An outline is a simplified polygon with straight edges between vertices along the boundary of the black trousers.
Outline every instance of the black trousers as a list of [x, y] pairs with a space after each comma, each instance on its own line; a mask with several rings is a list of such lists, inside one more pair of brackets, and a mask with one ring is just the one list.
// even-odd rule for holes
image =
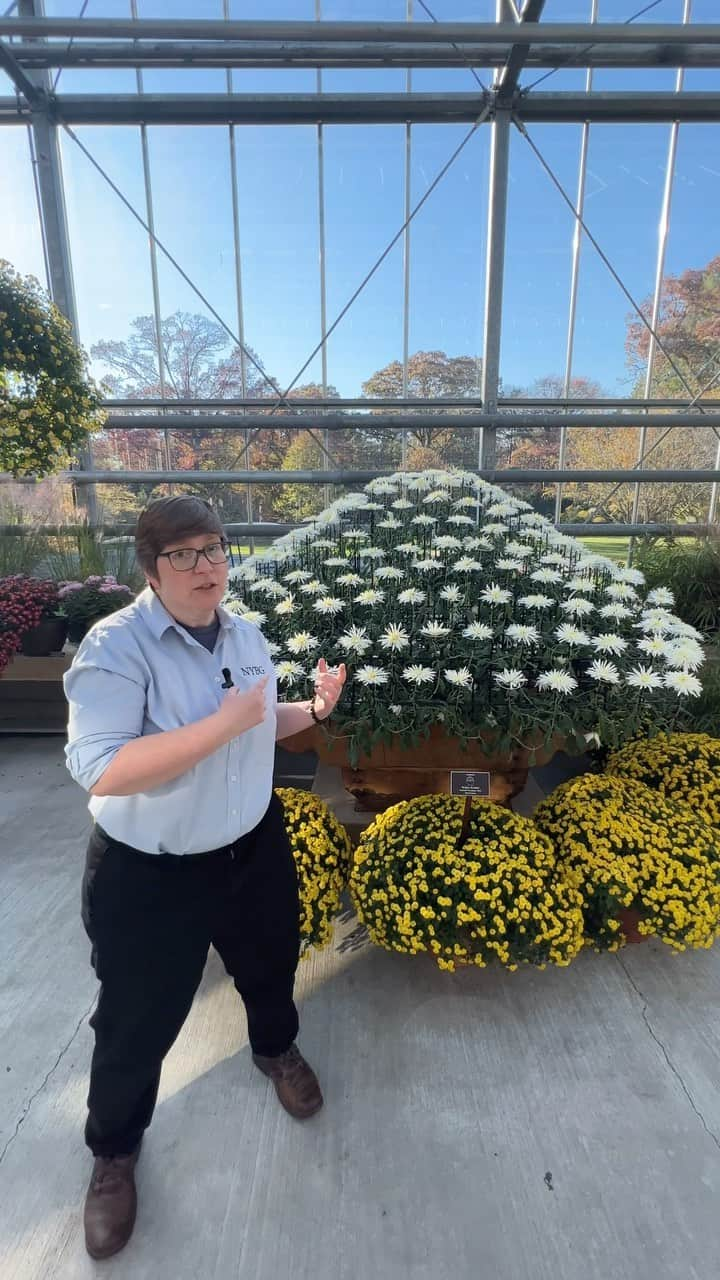
[[293, 1000], [294, 977], [299, 957], [299, 905], [296, 869], [286, 835], [281, 803], [275, 796], [258, 827], [227, 848], [192, 856], [149, 855], [118, 843], [96, 826], [90, 838], [82, 890], [82, 918], [93, 946], [92, 961], [102, 987], [91, 1023], [95, 1033], [85, 1138], [94, 1155], [127, 1154], [134, 1150], [151, 1119], [157, 1096], [162, 1062], [185, 1021], [202, 976], [210, 945], [216, 948], [246, 1007], [250, 1045], [255, 1053], [274, 1057], [289, 1048], [298, 1033], [298, 1016]]

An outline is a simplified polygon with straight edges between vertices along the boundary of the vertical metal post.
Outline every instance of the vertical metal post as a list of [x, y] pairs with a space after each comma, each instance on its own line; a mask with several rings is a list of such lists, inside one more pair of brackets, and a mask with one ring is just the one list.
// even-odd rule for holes
[[[62, 166], [57, 127], [49, 112], [34, 105], [31, 117], [32, 145], [39, 205], [44, 254], [47, 268], [49, 290], [52, 300], [70, 323], [75, 340], [80, 341], [76, 300], [74, 292], [71, 254], [63, 187]], [[98, 522], [97, 496], [94, 485], [82, 486], [82, 499], [75, 490], [75, 501], [84, 503], [89, 522], [95, 526]], [[18, 15], [22, 18], [45, 17], [43, 0], [18, 0]], [[53, 89], [49, 70], [28, 71], [28, 76], [47, 95]], [[79, 454], [82, 469], [92, 470], [92, 449], [89, 441]]]
[[[708, 513], [708, 524], [713, 525], [718, 517], [718, 506], [720, 494], [720, 487], [716, 481], [712, 485]], [[720, 469], [720, 438], [719, 438], [716, 452], [715, 465], [715, 470]]]
[[[653, 303], [644, 393], [645, 399], [650, 398], [657, 345], [655, 339], [661, 307], [664, 272], [675, 170], [679, 124], [675, 121], [670, 125], [670, 130], [664, 189], [658, 231], [658, 246]], [[634, 488], [631, 523], [638, 524], [641, 490], [641, 485], [639, 481]], [[647, 427], [641, 426], [638, 456], [638, 467], [642, 469], [647, 443]], [[685, 0], [682, 21], [685, 25], [691, 21], [692, 0]], [[682, 92], [684, 81], [684, 67], [677, 70], [676, 92]], [[630, 538], [629, 557], [633, 556], [634, 538]]]
[[[244, 400], [247, 396], [247, 360], [246, 356], [241, 249], [239, 221], [238, 178], [235, 126], [229, 123], [229, 152], [231, 179], [236, 300], [238, 335], [240, 343], [241, 394]], [[248, 483], [245, 487], [246, 505], [246, 520], [251, 526], [254, 522], [252, 485]], [[244, 431], [244, 445], [245, 467], [249, 470], [251, 466], [249, 446], [250, 442], [250, 434], [247, 427]], [[226, 71], [226, 87], [229, 95], [233, 93], [232, 71], [229, 67]], [[223, 0], [223, 16], [226, 21], [230, 19], [229, 0]], [[250, 553], [255, 553], [255, 541], [252, 531], [249, 536]]]
[[[166, 400], [166, 389], [159, 282], [151, 178], [147, 132], [147, 127], [143, 122], [140, 126], [140, 134], [146, 209], [146, 217], [149, 233], [149, 245], [153, 302], [153, 313], [156, 338], [160, 395], [162, 400]], [[172, 470], [172, 463], [168, 430], [163, 430], [163, 443], [164, 465], [167, 471]], [[136, 79], [138, 95], [142, 96], [144, 92], [143, 75], [141, 68], [136, 68]], [[131, 15], [134, 20], [138, 19], [137, 0], [130, 0]], [[169, 493], [173, 492], [173, 486], [169, 486]]]
[[[327, 331], [326, 247], [325, 194], [324, 159], [324, 125], [318, 122], [317, 130], [318, 198], [319, 258], [320, 312], [321, 335], [323, 340], [321, 351], [322, 389], [323, 398], [327, 399], [328, 389], [328, 376], [327, 343], [324, 339]], [[324, 446], [322, 460], [323, 470], [328, 471], [330, 462], [330, 438], [329, 433], [326, 428], [323, 432]], [[323, 89], [322, 72], [319, 67], [316, 72], [317, 93], [321, 94]], [[315, 0], [315, 20], [319, 22], [322, 16], [321, 9], [321, 0]], [[327, 484], [324, 488], [324, 499], [326, 507], [331, 502], [331, 488]]]
[[[405, 129], [405, 169], [404, 182], [405, 210], [404, 214], [405, 224], [403, 239], [403, 273], [404, 277], [403, 314], [403, 348], [402, 393], [403, 400], [407, 400], [409, 380], [409, 326], [411, 263], [411, 227], [410, 223], [411, 209], [412, 161], [412, 125], [408, 122]], [[401, 432], [401, 468], [404, 472], [407, 468], [408, 438], [404, 428]], [[413, 0], [407, 0], [406, 17], [407, 22], [413, 22]], [[406, 72], [406, 93], [410, 93], [412, 89], [412, 72], [409, 67]]]
[[[584, 217], [584, 208], [590, 124], [586, 121], [582, 126], [576, 209], [577, 213], [574, 226], [572, 249], [572, 266], [564, 386], [564, 398], [569, 400], [572, 372], [579, 277], [579, 270], [582, 239], [582, 228], [580, 219]], [[559, 458], [558, 466], [561, 471], [565, 468], [566, 460], [568, 427], [561, 426]], [[561, 523], [562, 507], [562, 484], [558, 483], [556, 490], [555, 513], [555, 524]], [[598, 12], [598, 0], [591, 0], [590, 22], [597, 22]], [[586, 92], [591, 92], [593, 80], [593, 70], [589, 67], [586, 77]]]
[[[496, 106], [496, 113], [491, 128], [488, 218], [488, 242], [487, 246], [482, 383], [481, 391], [484, 413], [496, 414], [498, 401], [505, 243], [507, 210], [510, 122], [510, 107]], [[496, 463], [496, 427], [479, 428], [479, 449], [478, 464], [480, 470], [494, 470]]]

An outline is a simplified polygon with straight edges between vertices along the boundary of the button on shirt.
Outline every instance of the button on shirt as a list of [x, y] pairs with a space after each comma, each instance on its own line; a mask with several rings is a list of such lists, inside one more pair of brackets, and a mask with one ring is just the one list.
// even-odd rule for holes
[[147, 853], [189, 854], [209, 851], [233, 842], [258, 824], [270, 803], [275, 749], [277, 688], [272, 659], [260, 630], [219, 607], [220, 628], [214, 652], [210, 653], [173, 619], [149, 587], [129, 606], [96, 624], [84, 639], [63, 682], [70, 709], [66, 761], [73, 778], [88, 791], [97, 782], [119, 749], [139, 736], [177, 729], [216, 712], [224, 696], [222, 668], [229, 668], [235, 686], [244, 691], [268, 674], [264, 723], [245, 732], [172, 781], [142, 793], [129, 796], [90, 797], [90, 813], [111, 837]]

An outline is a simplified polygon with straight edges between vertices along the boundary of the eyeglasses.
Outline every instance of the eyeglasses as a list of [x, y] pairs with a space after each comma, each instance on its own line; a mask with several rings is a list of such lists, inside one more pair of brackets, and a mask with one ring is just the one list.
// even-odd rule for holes
[[178, 549], [168, 552], [159, 553], [157, 558], [163, 557], [168, 559], [172, 567], [178, 572], [193, 571], [197, 566], [200, 556], [204, 556], [211, 565], [219, 565], [225, 563], [228, 559], [228, 543], [223, 540], [212, 543], [201, 549], [186, 548]]

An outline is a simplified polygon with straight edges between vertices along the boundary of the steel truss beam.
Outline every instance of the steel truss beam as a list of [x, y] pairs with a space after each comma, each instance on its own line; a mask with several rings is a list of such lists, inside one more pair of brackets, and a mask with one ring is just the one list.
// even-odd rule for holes
[[[291, 394], [285, 401], [287, 408], [303, 412], [323, 409], [340, 410], [357, 409], [373, 412], [378, 408], [421, 413], [442, 412], [454, 408], [483, 411], [482, 397], [397, 398], [387, 397], [360, 398], [322, 397], [294, 400]], [[585, 410], [624, 409], [643, 414], [648, 410], [667, 408], [687, 412], [687, 399], [657, 398], [646, 399], [610, 397], [578, 398], [562, 397], [498, 397], [499, 410], [513, 412], [517, 409], [537, 408], [545, 412], [565, 409], [574, 414]], [[268, 398], [247, 397], [220, 399], [137, 399], [107, 398], [102, 405], [109, 412], [124, 409], [144, 412], [157, 409], [205, 411], [216, 409], [226, 412], [269, 409]], [[706, 399], [693, 402], [698, 414], [702, 409], [718, 412], [718, 399]]]
[[[496, 95], [479, 91], [475, 93], [321, 94], [247, 94], [89, 95], [67, 94], [50, 99], [49, 108], [57, 122], [72, 125], [94, 124], [283, 125], [414, 123], [474, 123], [487, 108], [492, 118]], [[528, 123], [571, 122], [609, 123], [716, 122], [720, 119], [720, 93], [716, 92], [657, 92], [537, 93], [516, 97], [511, 110], [520, 119]], [[0, 102], [0, 124], [25, 124], [31, 114], [12, 97], [1, 97]]]
[[15, 37], [92, 39], [211, 40], [223, 41], [320, 43], [344, 44], [350, 42], [413, 44], [485, 44], [508, 46], [546, 44], [550, 38], [554, 44], [565, 47], [579, 44], [629, 46], [656, 45], [662, 47], [667, 61], [671, 59], [673, 49], [691, 44], [720, 47], [720, 24], [693, 24], [691, 37], [680, 24], [566, 23], [511, 22], [491, 23], [447, 22], [423, 23], [300, 21], [245, 21], [218, 19], [141, 19], [137, 20], [102, 18], [16, 18], [0, 17], [0, 37]]
[[[366, 484], [372, 479], [393, 473], [388, 467], [371, 470], [285, 471], [103, 471], [66, 473], [66, 479], [80, 485], [97, 484], [199, 484], [203, 485], [290, 484], [324, 485], [329, 484]], [[635, 483], [639, 477], [637, 469], [578, 470], [520, 469], [507, 469], [480, 470], [479, 475], [489, 481], [503, 484], [570, 483]], [[686, 470], [665, 469], [642, 472], [642, 482], [652, 484], [669, 483], [706, 484], [720, 482], [720, 469]], [[0, 477], [0, 483], [35, 484], [32, 478], [15, 479], [5, 472]]]
[[244, 415], [229, 413], [158, 413], [142, 411], [129, 414], [110, 412], [105, 423], [105, 430], [165, 429], [187, 431], [210, 429], [233, 431], [247, 429], [288, 430], [326, 429], [330, 431], [357, 430], [454, 430], [490, 428], [513, 430], [560, 428], [579, 429], [650, 427], [720, 428], [720, 413], [677, 412], [673, 413], [624, 413], [575, 416], [567, 413], [518, 412], [514, 413], [452, 412], [441, 414], [383, 413], [348, 414], [313, 412], [305, 407], [300, 414], [249, 413]]
[[[601, 537], [637, 535], [660, 536], [705, 537], [717, 530], [706, 524], [664, 524], [652, 523], [635, 525], [588, 523], [583, 524], [563, 523], [558, 526], [563, 533], [581, 537]], [[276, 538], [296, 528], [305, 527], [292, 524], [253, 522], [224, 522], [225, 531], [232, 535]], [[34, 525], [34, 531], [41, 535], [58, 537], [69, 536], [86, 531], [86, 526], [60, 525]], [[134, 524], [102, 524], [98, 529], [106, 536], [132, 536], [136, 530]], [[25, 537], [27, 526], [16, 525], [0, 525], [0, 537]]]
[[[341, 69], [394, 68], [447, 68], [471, 65], [505, 67], [514, 45], [470, 44], [455, 47], [444, 44], [290, 44], [244, 44], [232, 41], [181, 42], [174, 41], [100, 42], [80, 41], [69, 46], [59, 43], [40, 47], [30, 42], [13, 43], [12, 50], [15, 60], [25, 69], [65, 67], [102, 69], [115, 67], [218, 68], [288, 69], [292, 68]], [[564, 67], [613, 68], [670, 66], [675, 67], [717, 67], [720, 63], [720, 52], [716, 46], [690, 43], [676, 47], [669, 56], [666, 46], [619, 46], [602, 44], [568, 46], [554, 45], [546, 25], [544, 43], [522, 46], [525, 53], [524, 65], [531, 68]]]

